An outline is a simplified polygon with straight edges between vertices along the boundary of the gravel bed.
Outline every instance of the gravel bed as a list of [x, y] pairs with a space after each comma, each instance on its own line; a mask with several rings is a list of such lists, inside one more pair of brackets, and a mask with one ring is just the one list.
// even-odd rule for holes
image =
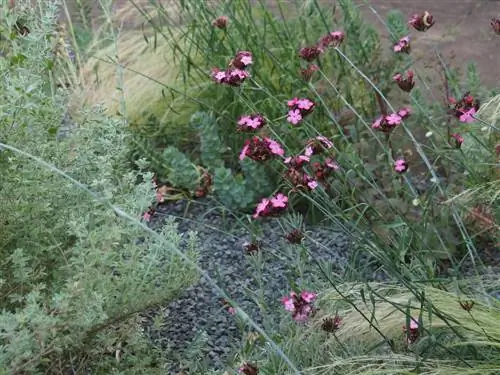
[[[281, 297], [290, 292], [290, 284], [309, 285], [321, 277], [316, 261], [320, 262], [334, 272], [342, 275], [347, 265], [352, 264], [354, 249], [347, 236], [330, 228], [316, 226], [306, 228], [308, 237], [303, 241], [309, 251], [301, 261], [306, 280], [300, 280], [291, 267], [292, 261], [283, 258], [299, 254], [300, 247], [288, 243], [284, 238], [285, 231], [276, 219], [260, 220], [258, 239], [264, 243], [259, 253], [262, 267], [259, 273], [255, 264], [256, 258], [245, 253], [244, 244], [253, 240], [250, 233], [235, 217], [221, 214], [209, 209], [214, 206], [208, 199], [189, 203], [182, 201], [159, 206], [151, 222], [151, 228], [159, 229], [167, 217], [175, 217], [180, 233], [196, 232], [198, 238], [199, 264], [253, 320], [267, 331], [265, 324], [271, 322], [274, 328], [286, 314], [280, 304]], [[205, 368], [222, 369], [250, 328], [242, 328], [234, 317], [230, 315], [220, 298], [207, 282], [201, 281], [187, 289], [175, 300], [149, 315], [150, 319], [159, 315], [165, 323], [160, 330], [150, 332], [151, 338], [181, 358], [185, 358], [186, 350], [200, 338], [198, 357], [194, 360]], [[359, 279], [383, 281], [388, 278], [364, 257], [355, 265]], [[267, 308], [264, 321], [262, 312], [252, 296], [261, 292], [265, 293], [261, 296]], [[489, 266], [483, 273], [498, 274], [499, 266]], [[169, 374], [178, 374], [181, 369], [178, 362], [169, 369]], [[257, 279], [261, 280], [264, 287], [260, 289]], [[492, 296], [498, 297], [498, 291], [492, 291]], [[465, 266], [465, 271], [471, 267]], [[497, 262], [488, 263], [498, 265]]]
[[[266, 319], [279, 319], [285, 315], [280, 305], [280, 298], [290, 291], [290, 278], [300, 286], [304, 280], [299, 280], [286, 264], [280, 257], [287, 253], [294, 252], [299, 253], [299, 247], [288, 244], [283, 237], [285, 233], [276, 219], [260, 221], [262, 231], [258, 237], [264, 243], [259, 254], [263, 259], [261, 273], [256, 271], [255, 258], [245, 252], [243, 243], [252, 241], [250, 233], [235, 218], [207, 210], [210, 206], [207, 200], [199, 204], [192, 202], [186, 213], [187, 202], [183, 201], [159, 206], [151, 222], [152, 228], [159, 228], [168, 216], [176, 216], [180, 233], [191, 231], [197, 232], [199, 244], [200, 265], [253, 320], [259, 325], [263, 323], [261, 311], [250, 295], [264, 289], [263, 299], [269, 308], [266, 312]], [[235, 345], [239, 343], [242, 337], [242, 332], [234, 317], [230, 315], [220, 298], [205, 281], [201, 281], [184, 291], [180, 297], [154, 313], [161, 314], [165, 324], [162, 329], [152, 334], [154, 340], [167, 340], [172, 353], [181, 353], [198, 337], [204, 336], [205, 347], [204, 356], [207, 366], [221, 368], [226, 363]], [[350, 245], [347, 236], [327, 228], [316, 228], [308, 234], [313, 240], [305, 239], [307, 247], [316, 260], [329, 265], [337, 272], [341, 272], [347, 263]], [[302, 262], [307, 278], [312, 278], [319, 273], [316, 261], [306, 254]], [[262, 280], [264, 288], [259, 288], [257, 278]], [[322, 245], [314, 245], [314, 240]], [[180, 369], [174, 368], [172, 374]], [[220, 228], [230, 228], [221, 231]]]

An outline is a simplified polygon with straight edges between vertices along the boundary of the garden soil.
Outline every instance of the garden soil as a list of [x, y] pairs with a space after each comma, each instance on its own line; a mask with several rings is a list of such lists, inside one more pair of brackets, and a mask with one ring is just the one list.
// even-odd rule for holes
[[[389, 44], [391, 43], [385, 26], [378, 16], [384, 20], [390, 10], [397, 9], [406, 15], [428, 11], [434, 16], [435, 24], [431, 29], [424, 33], [412, 31], [412, 54], [419, 64], [427, 68], [436, 62], [435, 51], [439, 51], [445, 61], [452, 66], [463, 67], [468, 62], [472, 61], [476, 62], [483, 84], [490, 88], [500, 88], [500, 36], [493, 32], [490, 24], [492, 17], [500, 17], [500, 0], [359, 0], [355, 0], [368, 22], [372, 23], [380, 32], [384, 40]], [[133, 8], [125, 14], [123, 28], [129, 28], [140, 27], [143, 23], [138, 11]], [[115, 0], [114, 12], [121, 12], [125, 8], [131, 8], [130, 0]], [[319, 0], [324, 6], [333, 8], [335, 1], [329, 0]], [[277, 9], [277, 0], [267, 0], [270, 10]], [[149, 4], [149, 0], [135, 0], [134, 3], [140, 6]], [[99, 15], [98, 5], [94, 5], [92, 13], [96, 20]], [[76, 13], [74, 6], [75, 0], [67, 0], [71, 11]], [[176, 2], [171, 0], [160, 0], [161, 4], [171, 4]]]

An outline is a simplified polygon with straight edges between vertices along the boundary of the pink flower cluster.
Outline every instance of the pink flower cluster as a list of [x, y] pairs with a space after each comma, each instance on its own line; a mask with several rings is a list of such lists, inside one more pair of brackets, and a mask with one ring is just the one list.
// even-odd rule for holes
[[309, 81], [312, 77], [314, 73], [315, 72], [319, 70], [319, 68], [317, 65], [313, 64], [309, 64], [306, 68], [300, 70], [302, 71], [300, 72], [302, 77], [305, 81]]
[[314, 60], [321, 55], [322, 51], [316, 46], [313, 46], [309, 47], [304, 47], [299, 50], [299, 56], [303, 59], [310, 62]]
[[408, 70], [405, 75], [398, 73], [393, 76], [393, 80], [398, 84], [399, 88], [403, 90], [403, 91], [410, 92], [413, 88], [415, 84], [413, 71], [409, 70]]
[[320, 154], [326, 150], [332, 148], [333, 144], [330, 140], [323, 136], [318, 136], [315, 138], [307, 141], [304, 153], [293, 157], [287, 157], [284, 161], [288, 168], [284, 175], [285, 179], [291, 183], [294, 190], [303, 189], [310, 191], [315, 189], [319, 186], [318, 181], [325, 183], [329, 173], [339, 169], [339, 165], [330, 158], [326, 158], [323, 163], [315, 162], [312, 165], [312, 171], [317, 179], [308, 174], [303, 168], [311, 161], [311, 157], [314, 155]]
[[239, 373], [246, 375], [258, 375], [259, 371], [257, 367], [257, 366], [254, 365], [247, 362], [245, 362], [238, 370]]
[[322, 52], [327, 48], [329, 47], [333, 47], [333, 48], [337, 47], [342, 43], [345, 38], [345, 33], [342, 31], [334, 31], [329, 33], [321, 38], [318, 44], [318, 46]]
[[410, 319], [410, 324], [408, 328], [408, 331], [406, 326], [407, 325], [403, 326], [403, 331], [406, 335], [407, 337], [407, 341], [406, 339], [407, 344], [411, 344], [417, 341], [419, 337], [419, 326], [418, 321], [417, 321], [413, 318]]
[[286, 311], [291, 311], [293, 319], [299, 322], [305, 322], [309, 317], [314, 310], [314, 306], [312, 304], [317, 297], [316, 293], [306, 291], [302, 291], [298, 296], [296, 292], [292, 291], [289, 296], [283, 297], [281, 301]]
[[226, 300], [222, 298], [220, 301], [222, 304], [224, 308], [226, 308], [229, 314], [234, 315], [236, 314], [236, 310], [232, 305], [231, 303]]
[[260, 217], [268, 217], [277, 216], [287, 209], [288, 203], [288, 197], [281, 193], [279, 193], [270, 198], [266, 198], [262, 199], [260, 203], [258, 204], [254, 214], [252, 218], [256, 219]]
[[255, 136], [250, 140], [246, 140], [243, 148], [240, 153], [239, 159], [242, 160], [246, 157], [248, 157], [256, 161], [265, 161], [271, 159], [274, 155], [283, 156], [285, 152], [279, 143], [267, 137], [262, 138]]
[[314, 138], [307, 141], [306, 154], [310, 151], [310, 155], [323, 153], [324, 151], [333, 147], [333, 142], [331, 141], [327, 138], [323, 136], [318, 136]]
[[461, 122], [470, 123], [475, 121], [474, 115], [476, 114], [480, 107], [480, 102], [467, 92], [463, 96], [459, 101], [451, 97], [448, 99], [450, 103], [453, 107], [450, 112], [456, 116]]
[[325, 183], [327, 178], [334, 172], [340, 169], [340, 167], [334, 160], [330, 158], [326, 158], [323, 162], [324, 163], [317, 162], [313, 163], [313, 168], [315, 176], [317, 180], [323, 183]]
[[228, 24], [229, 20], [227, 16], [220, 16], [212, 22], [212, 25], [217, 28], [222, 29], [226, 29], [226, 28]]
[[410, 40], [409, 36], [402, 37], [399, 41], [394, 44], [393, 48], [394, 52], [401, 53], [408, 53], [411, 51]]
[[243, 83], [245, 79], [249, 77], [249, 73], [245, 69], [253, 63], [253, 58], [251, 52], [245, 51], [241, 51], [236, 54], [236, 56], [230, 61], [229, 66], [226, 70], [222, 70], [218, 68], [212, 69], [212, 77], [217, 83], [221, 84], [225, 84], [231, 86], [239, 86]]
[[311, 113], [315, 105], [312, 101], [306, 98], [296, 98], [288, 101], [287, 104], [289, 109], [287, 119], [288, 122], [293, 125], [298, 125], [302, 121], [304, 117]]
[[464, 141], [464, 139], [461, 135], [457, 133], [450, 134], [451, 140], [454, 144], [454, 146], [456, 149], [460, 149]]
[[424, 32], [431, 28], [434, 24], [434, 20], [432, 15], [427, 11], [426, 11], [422, 14], [416, 14], [412, 15], [408, 23], [418, 31]]
[[253, 63], [253, 57], [251, 52], [247, 51], [239, 51], [236, 55], [233, 60], [231, 60], [229, 65], [237, 69], [241, 69], [241, 70], [245, 69]]
[[265, 126], [266, 122], [264, 117], [260, 114], [253, 114], [251, 115], [247, 115], [240, 117], [239, 121], [238, 122], [238, 130], [241, 131], [251, 131], [259, 129]]
[[299, 50], [299, 56], [303, 59], [310, 62], [314, 60], [320, 56], [328, 47], [337, 47], [344, 41], [345, 35], [343, 31], [334, 31], [327, 34], [320, 39], [319, 42], [312, 46], [308, 47], [304, 47]]
[[384, 132], [390, 132], [397, 126], [401, 124], [402, 120], [408, 118], [411, 112], [409, 108], [401, 108], [397, 113], [393, 113], [388, 115], [382, 115], [372, 124], [372, 128]]
[[294, 163], [285, 173], [285, 178], [294, 186], [294, 190], [302, 189], [304, 188], [309, 191], [314, 190], [318, 187], [318, 182], [314, 179], [308, 174], [303, 171], [299, 165]]
[[408, 167], [408, 163], [403, 159], [399, 159], [394, 162], [394, 170], [399, 173], [403, 173], [407, 171]]

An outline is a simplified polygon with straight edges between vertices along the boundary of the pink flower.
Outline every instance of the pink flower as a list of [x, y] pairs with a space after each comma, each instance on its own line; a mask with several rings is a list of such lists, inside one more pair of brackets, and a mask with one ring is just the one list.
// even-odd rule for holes
[[386, 120], [388, 125], [399, 125], [401, 122], [401, 118], [398, 114], [394, 113], [391, 114], [385, 117]]
[[248, 140], [244, 142], [246, 143], [245, 144], [241, 151], [239, 156], [239, 160], [243, 160], [246, 156], [250, 146], [250, 141]]
[[222, 84], [226, 77], [226, 73], [225, 71], [221, 71], [217, 68], [214, 68], [212, 71], [212, 76], [215, 81]]
[[314, 301], [317, 297], [317, 294], [312, 292], [304, 291], [302, 292], [301, 293], [301, 298], [308, 303], [310, 303]]
[[255, 114], [251, 115], [246, 115], [241, 117], [238, 122], [239, 127], [238, 128], [239, 131], [249, 131], [259, 129], [263, 127], [266, 123], [265, 119], [264, 118], [261, 114]]
[[234, 59], [230, 62], [230, 66], [234, 67], [234, 68], [242, 70], [244, 69], [253, 63], [253, 57], [251, 52], [247, 51], [239, 51], [236, 55]]
[[474, 121], [475, 121], [474, 114], [475, 116], [476, 112], [475, 108], [471, 108], [461, 114], [463, 115], [460, 115], [459, 119], [461, 122], [470, 123]]
[[396, 126], [400, 125], [402, 120], [406, 119], [410, 114], [410, 108], [401, 108], [397, 113], [393, 113], [385, 116], [381, 116], [374, 121], [371, 128], [385, 132], [391, 132]]
[[314, 64], [310, 64], [307, 68], [303, 69], [301, 69], [301, 74], [303, 79], [307, 81], [309, 81], [312, 77], [314, 73], [315, 72], [319, 70], [319, 68], [318, 66]]
[[393, 48], [394, 52], [409, 53], [411, 49], [409, 36], [402, 37], [399, 41], [394, 44]]
[[288, 112], [287, 121], [292, 124], [295, 125], [299, 124], [303, 118], [299, 109], [295, 109]]
[[329, 158], [328, 158], [326, 159], [325, 160], [324, 165], [329, 168], [335, 171], [341, 168], [340, 167], [336, 162]]
[[235, 315], [236, 314], [236, 310], [231, 304], [231, 303], [226, 300], [222, 298], [220, 301], [225, 308], [227, 308], [227, 310], [231, 315]]
[[260, 203], [257, 206], [253, 216], [254, 219], [261, 217], [277, 216], [283, 212], [287, 208], [288, 204], [288, 197], [281, 193], [279, 193], [269, 199], [270, 198], [266, 198], [262, 199]]
[[403, 331], [406, 335], [407, 337], [407, 341], [406, 339], [407, 344], [411, 344], [417, 341], [419, 337], [419, 326], [418, 321], [413, 318], [410, 319], [410, 324], [407, 332], [407, 328], [405, 324], [405, 326], [403, 326]]
[[311, 47], [304, 47], [299, 50], [299, 57], [309, 62], [314, 60], [321, 55], [321, 51], [317, 46], [313, 46]]
[[310, 161], [310, 157], [306, 155], [301, 155], [297, 156], [297, 158], [299, 161], [305, 163], [303, 162], [308, 162]]
[[313, 180], [312, 180], [308, 182], [307, 185], [308, 186], [310, 190], [312, 190], [316, 189], [318, 185], [317, 181]]
[[310, 160], [309, 156], [305, 155], [297, 155], [299, 156], [291, 157], [287, 157], [284, 161], [284, 163], [289, 165], [293, 168], [301, 168], [303, 165], [304, 164], [310, 161]]
[[314, 310], [314, 307], [311, 305], [317, 296], [315, 293], [304, 291], [298, 296], [293, 290], [289, 295], [282, 298], [281, 302], [283, 303], [285, 310], [292, 313], [292, 318], [298, 322], [302, 322], [306, 321]]
[[399, 173], [403, 173], [408, 169], [408, 165], [406, 161], [403, 159], [399, 159], [394, 162], [394, 167], [395, 171]]
[[303, 322], [307, 321], [307, 320], [313, 311], [313, 307], [309, 305], [305, 305], [299, 310], [295, 311], [295, 313], [293, 315], [293, 319], [297, 321], [298, 322]]
[[294, 125], [297, 125], [307, 115], [312, 112], [315, 105], [313, 102], [306, 98], [300, 98], [295, 97], [295, 98], [288, 101], [287, 104], [289, 108], [288, 116], [287, 121]]
[[323, 50], [329, 47], [338, 47], [343, 41], [345, 37], [345, 33], [342, 31], [334, 31], [329, 33], [320, 39], [318, 45], [321, 50]]
[[151, 220], [152, 216], [152, 211], [150, 210], [146, 212], [144, 212], [142, 217], [144, 221], [149, 222]]
[[247, 362], [245, 362], [238, 370], [238, 372], [243, 374], [246, 375], [258, 375], [259, 370], [258, 369], [256, 366]]
[[212, 25], [220, 29], [224, 29], [227, 27], [228, 21], [228, 17], [224, 16], [219, 16], [217, 19], [212, 22]]
[[230, 68], [222, 72], [219, 68], [214, 68], [211, 75], [214, 81], [220, 84], [232, 86], [239, 86], [243, 83], [245, 79], [249, 77], [249, 73], [243, 70], [239, 69]]
[[400, 73], [398, 73], [393, 76], [393, 80], [398, 84], [399, 88], [403, 90], [403, 91], [410, 92], [414, 86], [415, 84], [413, 71], [409, 70], [406, 72], [406, 76], [404, 76]]
[[157, 203], [163, 203], [165, 199], [164, 198], [163, 194], [159, 191], [157, 191], [155, 195], [155, 196]]
[[275, 155], [282, 156], [284, 155], [284, 151], [280, 144], [272, 139], [266, 138], [262, 138], [255, 136], [250, 140], [246, 140], [243, 148], [240, 153], [239, 159], [242, 160], [246, 157], [248, 157], [256, 161], [265, 161], [271, 158]]
[[418, 322], [413, 319], [411, 319], [410, 324], [410, 330], [418, 329], [419, 327]]
[[453, 107], [450, 112], [458, 118], [462, 122], [470, 123], [475, 120], [474, 116], [479, 109], [480, 105], [479, 101], [472, 96], [469, 92], [466, 92], [460, 100], [458, 101], [453, 98], [449, 98], [450, 103]]
[[290, 296], [285, 296], [282, 298], [282, 302], [286, 311], [288, 311], [293, 312], [295, 309], [294, 298], [296, 297], [296, 293], [291, 291]]
[[278, 193], [276, 196], [271, 199], [271, 203], [274, 208], [286, 208], [287, 206], [288, 201], [288, 197], [281, 193]]
[[382, 124], [385, 120], [385, 116], [382, 116], [378, 118], [373, 122], [372, 127], [374, 129], [382, 129]]
[[287, 101], [287, 103], [288, 107], [292, 107], [296, 106], [297, 103], [299, 99], [296, 97], [292, 99]]
[[457, 133], [453, 133], [452, 135], [451, 133], [451, 137], [454, 142], [454, 145], [456, 149], [460, 149], [464, 141], [464, 139], [461, 135]]
[[418, 31], [426, 32], [424, 31], [426, 31], [433, 26], [434, 22], [433, 16], [427, 11], [425, 11], [422, 15], [416, 14], [412, 15], [408, 23], [412, 26]]
[[270, 200], [266, 198], [265, 198], [257, 205], [256, 210], [254, 214], [254, 218], [256, 218], [263, 215], [265, 213], [266, 213], [270, 203]]
[[251, 65], [253, 62], [252, 56], [243, 56], [241, 59], [241, 61], [245, 67], [246, 66]]
[[284, 151], [280, 144], [275, 141], [268, 138], [264, 138], [265, 141], [267, 141], [269, 149], [270, 149], [271, 153], [275, 154], [276, 155], [282, 156], [284, 155]]
[[314, 103], [308, 99], [307, 98], [305, 99], [301, 99], [297, 100], [296, 104], [298, 108], [298, 109], [308, 111], [314, 106]]
[[401, 109], [398, 112], [398, 114], [401, 118], [403, 120], [409, 117], [411, 113], [411, 109], [406, 107]]
[[305, 156], [309, 157], [313, 155], [314, 151], [313, 147], [309, 146], [308, 145], [305, 149], [304, 154]]

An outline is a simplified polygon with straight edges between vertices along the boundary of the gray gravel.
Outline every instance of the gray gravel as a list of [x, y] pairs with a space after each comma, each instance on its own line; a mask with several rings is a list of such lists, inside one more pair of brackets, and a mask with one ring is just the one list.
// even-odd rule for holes
[[[302, 274], [310, 280], [299, 280], [298, 273], [290, 269], [290, 260], [283, 259], [289, 254], [300, 255], [300, 246], [289, 244], [283, 237], [285, 233], [276, 219], [259, 220], [261, 233], [257, 238], [264, 242], [260, 253], [262, 268], [260, 275], [255, 264], [257, 257], [246, 254], [243, 243], [253, 240], [248, 230], [243, 228], [235, 218], [206, 210], [210, 206], [208, 201], [204, 201], [200, 204], [191, 203], [189, 211], [185, 212], [186, 202], [181, 202], [159, 206], [150, 224], [154, 228], [161, 227], [161, 223], [169, 216], [177, 217], [180, 232], [195, 231], [199, 241], [200, 265], [253, 320], [260, 325], [272, 319], [277, 320], [284, 316], [283, 309], [279, 306], [281, 297], [290, 291], [290, 279], [300, 285], [304, 282], [313, 282], [319, 271], [315, 260], [303, 253], [304, 259], [300, 262], [304, 268]], [[204, 345], [199, 357], [206, 359], [206, 365], [220, 368], [226, 363], [233, 349], [240, 341], [243, 333], [237, 324], [236, 319], [227, 312], [218, 296], [211, 289], [207, 283], [202, 280], [185, 291], [180, 297], [155, 313], [160, 314], [166, 324], [162, 329], [151, 334], [154, 340], [170, 347], [172, 353], [181, 353], [195, 341], [202, 338]], [[318, 227], [307, 233], [322, 246], [315, 245], [312, 240], [304, 239], [306, 246], [315, 259], [332, 268], [334, 272], [342, 273], [344, 267], [347, 263], [349, 251], [349, 243], [346, 236], [331, 229]], [[265, 321], [257, 304], [251, 295], [260, 293], [263, 288], [263, 299], [267, 307]], [[266, 287], [260, 288], [256, 279], [261, 279]], [[174, 368], [172, 374], [180, 369]]]

